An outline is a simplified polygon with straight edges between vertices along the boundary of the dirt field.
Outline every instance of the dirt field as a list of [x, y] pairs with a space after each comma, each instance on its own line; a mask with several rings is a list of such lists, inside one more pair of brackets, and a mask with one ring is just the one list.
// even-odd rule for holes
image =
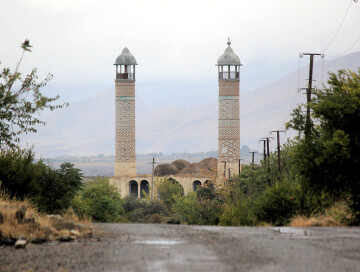
[[40, 245], [30, 245], [24, 250], [11, 247], [0, 247], [0, 271], [154, 271], [306, 271], [359, 271], [360, 263], [360, 228], [296, 228], [284, 227], [280, 228], [248, 227], [222, 227], [132, 224], [97, 224], [95, 228], [102, 230], [105, 234], [91, 238], [65, 243], [53, 242]]

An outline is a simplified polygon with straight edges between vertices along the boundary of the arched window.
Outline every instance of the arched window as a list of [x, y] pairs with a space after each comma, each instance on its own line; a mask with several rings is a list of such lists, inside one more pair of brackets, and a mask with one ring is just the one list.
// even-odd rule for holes
[[139, 193], [138, 195], [138, 184], [135, 180], [131, 180], [129, 183], [129, 194], [133, 196], [138, 197]]
[[193, 183], [193, 191], [196, 191], [199, 187], [200, 186], [202, 185], [200, 181], [199, 180], [195, 180]]
[[142, 180], [140, 186], [140, 194], [141, 198], [145, 197], [144, 193], [149, 194], [149, 182], [146, 180]]

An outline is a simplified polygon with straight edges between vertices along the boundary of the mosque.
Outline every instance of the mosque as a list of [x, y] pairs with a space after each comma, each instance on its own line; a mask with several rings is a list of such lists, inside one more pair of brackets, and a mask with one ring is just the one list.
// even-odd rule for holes
[[[136, 175], [135, 136], [135, 84], [136, 78], [135, 69], [138, 64], [134, 56], [130, 53], [129, 49], [125, 47], [122, 52], [117, 58], [114, 64], [116, 68], [115, 89], [115, 155], [114, 176], [110, 178], [110, 183], [118, 187], [123, 197], [131, 194], [137, 197], [143, 197], [143, 192], [154, 194], [155, 190], [153, 181], [163, 177], [154, 177], [151, 175]], [[176, 181], [181, 185], [185, 194], [196, 190], [197, 186], [206, 184], [208, 182], [217, 182], [223, 180], [226, 175], [231, 176], [240, 173], [241, 169], [240, 158], [240, 120], [239, 97], [240, 69], [241, 63], [239, 58], [232, 49], [230, 40], [228, 40], [227, 47], [224, 52], [217, 60], [219, 89], [218, 143], [218, 152], [217, 173], [214, 177], [206, 176], [193, 176], [189, 175], [175, 176], [172, 175], [165, 178]]]

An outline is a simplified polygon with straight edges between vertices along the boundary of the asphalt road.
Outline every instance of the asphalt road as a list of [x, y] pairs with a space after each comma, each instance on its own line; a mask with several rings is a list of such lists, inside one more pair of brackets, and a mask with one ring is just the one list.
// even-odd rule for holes
[[30, 245], [24, 250], [16, 250], [12, 247], [0, 247], [0, 271], [145, 271], [244, 271], [360, 271], [360, 228], [334, 228], [246, 227], [224, 227], [161, 225], [145, 224], [99, 224], [95, 226], [104, 233], [100, 238], [96, 235], [92, 238], [65, 243], [53, 242], [40, 245]]

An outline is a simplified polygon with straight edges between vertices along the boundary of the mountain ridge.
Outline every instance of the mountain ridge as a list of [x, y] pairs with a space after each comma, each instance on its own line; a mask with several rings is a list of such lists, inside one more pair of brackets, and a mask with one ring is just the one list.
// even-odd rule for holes
[[[137, 91], [136, 106], [136, 153], [168, 153], [185, 152], [192, 153], [217, 149], [218, 101], [218, 85], [210, 88], [206, 98], [202, 92], [193, 91], [193, 103], [179, 107], [168, 105], [147, 104], [144, 100], [143, 89]], [[38, 133], [22, 137], [22, 142], [35, 143], [34, 150], [43, 157], [52, 157], [66, 154], [73, 155], [114, 154], [115, 115], [114, 98], [114, 88], [109, 88], [98, 93], [89, 98], [76, 102], [68, 108], [54, 112], [41, 118], [47, 122], [47, 126], [38, 128]], [[280, 79], [255, 90], [240, 90], [240, 129], [241, 145], [246, 145], [254, 149], [262, 150], [258, 140], [262, 137], [268, 135], [270, 130], [281, 129], [284, 123], [289, 120], [290, 109], [295, 107], [298, 103], [305, 102], [305, 97], [297, 93], [299, 86], [299, 71], [294, 71]], [[357, 70], [360, 62], [360, 52], [355, 52], [325, 63], [320, 60], [314, 63], [314, 72], [315, 86], [321, 86], [322, 81], [326, 83], [328, 76], [327, 72], [335, 72], [339, 69], [346, 69]], [[305, 87], [308, 70], [308, 62], [305, 58], [302, 62], [307, 65], [300, 69], [300, 87]], [[172, 89], [172, 91], [181, 95], [181, 90]], [[285, 137], [290, 137], [294, 134], [289, 132]], [[168, 86], [162, 86], [164, 93]], [[271, 143], [273, 149], [275, 143]]]

